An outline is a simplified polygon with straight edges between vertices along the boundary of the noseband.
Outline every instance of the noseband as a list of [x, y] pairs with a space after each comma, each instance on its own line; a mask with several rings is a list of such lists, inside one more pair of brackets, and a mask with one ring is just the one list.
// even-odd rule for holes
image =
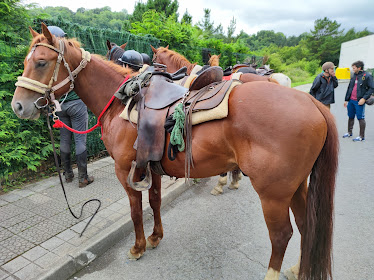
[[[15, 85], [18, 87], [22, 87], [42, 94], [43, 96], [38, 98], [34, 103], [35, 107], [38, 109], [44, 108], [49, 105], [50, 102], [55, 104], [58, 108], [60, 105], [56, 99], [55, 101], [54, 92], [61, 88], [70, 82], [70, 87], [68, 91], [63, 94], [66, 94], [73, 90], [74, 86], [74, 81], [80, 71], [85, 68], [91, 57], [90, 53], [81, 48], [82, 54], [82, 59], [78, 67], [72, 72], [70, 68], [64, 57], [64, 51], [65, 45], [63, 40], [59, 40], [59, 49], [58, 49], [51, 45], [42, 43], [38, 43], [33, 46], [30, 52], [27, 57], [27, 60], [29, 60], [35, 50], [37, 46], [43, 46], [55, 51], [58, 55], [54, 71], [48, 85], [44, 84], [40, 82], [26, 77], [20, 76], [16, 79], [18, 80]], [[64, 65], [68, 72], [68, 77], [66, 78], [58, 84], [54, 86], [51, 85], [57, 81], [58, 74], [60, 66], [62, 60]], [[45, 100], [46, 104], [42, 106], [38, 104], [41, 100]]]

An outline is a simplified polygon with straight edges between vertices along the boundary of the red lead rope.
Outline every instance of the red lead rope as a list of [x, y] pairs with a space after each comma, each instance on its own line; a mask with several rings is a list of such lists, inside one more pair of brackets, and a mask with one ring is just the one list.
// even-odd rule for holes
[[[90, 132], [94, 130], [100, 126], [102, 126], [100, 120], [103, 115], [110, 106], [116, 96], [113, 95], [99, 116], [97, 122], [98, 123], [91, 128], [85, 131], [79, 131], [72, 128], [68, 126], [64, 123], [58, 119], [53, 121], [55, 122], [53, 125], [54, 128], [65, 128], [72, 132], [79, 134], [85, 134]], [[123, 82], [121, 84], [116, 91], [117, 92], [122, 85], [130, 78], [130, 75], [127, 75]]]

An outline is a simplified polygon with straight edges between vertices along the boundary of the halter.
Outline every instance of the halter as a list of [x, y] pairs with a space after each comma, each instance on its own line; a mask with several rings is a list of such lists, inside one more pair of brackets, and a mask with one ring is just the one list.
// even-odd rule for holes
[[[63, 40], [59, 40], [59, 49], [58, 49], [51, 45], [43, 43], [38, 43], [33, 46], [30, 52], [27, 57], [27, 61], [30, 59], [37, 46], [43, 46], [55, 51], [58, 55], [54, 71], [48, 85], [44, 84], [40, 82], [26, 77], [20, 76], [16, 79], [18, 80], [15, 85], [18, 87], [22, 87], [42, 94], [43, 96], [38, 98], [34, 103], [35, 106], [38, 110], [44, 108], [49, 105], [49, 100], [55, 105], [57, 110], [60, 110], [60, 105], [57, 100], [55, 100], [54, 92], [58, 90], [64, 86], [70, 81], [70, 87], [68, 91], [63, 94], [67, 94], [74, 89], [74, 81], [80, 71], [85, 68], [91, 57], [90, 53], [81, 48], [82, 55], [82, 59], [78, 67], [73, 71], [71, 71], [69, 65], [66, 61], [64, 57], [64, 49], [65, 45]], [[54, 86], [51, 85], [57, 81], [58, 74], [60, 65], [63, 60], [64, 65], [68, 72], [68, 77], [66, 78], [58, 84]], [[39, 100], [40, 101], [44, 99], [46, 104], [42, 106], [38, 105]]]
[[108, 59], [110, 61], [114, 51], [115, 50], [121, 47], [118, 46], [116, 45], [112, 47], [109, 54]]

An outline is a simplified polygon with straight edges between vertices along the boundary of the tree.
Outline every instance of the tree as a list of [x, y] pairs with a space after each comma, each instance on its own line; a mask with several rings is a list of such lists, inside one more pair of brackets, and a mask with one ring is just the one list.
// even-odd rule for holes
[[186, 8], [185, 14], [184, 12], [183, 16], [181, 20], [181, 23], [192, 24], [192, 17], [188, 12]]
[[314, 30], [311, 30], [311, 33], [307, 36], [306, 40], [307, 46], [312, 57], [312, 58], [317, 59], [322, 63], [326, 61], [331, 61], [335, 64], [337, 64], [339, 59], [340, 46], [342, 42], [341, 37], [344, 32], [339, 30], [341, 24], [337, 23], [337, 21], [332, 21], [326, 17], [322, 19], [318, 19], [315, 21]]
[[228, 42], [230, 42], [235, 31], [236, 27], [236, 19], [233, 17], [230, 22], [230, 25], [228, 26], [227, 37]]
[[208, 35], [212, 35], [214, 30], [213, 31], [214, 26], [214, 22], [211, 22], [210, 18], [210, 14], [211, 10], [209, 9], [204, 9], [204, 16], [203, 21], [199, 22], [198, 23], [197, 25]]
[[179, 6], [178, 0], [147, 0], [147, 3], [145, 4], [141, 2], [137, 2], [135, 5], [133, 14], [132, 15], [131, 20], [132, 22], [141, 21], [144, 13], [149, 10], [155, 10], [160, 13], [164, 13], [167, 18], [171, 15], [176, 14], [176, 19], [178, 18], [178, 14], [177, 13]]

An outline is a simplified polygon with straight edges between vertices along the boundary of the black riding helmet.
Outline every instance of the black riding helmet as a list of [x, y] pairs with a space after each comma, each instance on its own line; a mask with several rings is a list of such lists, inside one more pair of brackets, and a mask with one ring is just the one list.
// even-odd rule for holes
[[122, 57], [118, 59], [121, 62], [125, 65], [127, 65], [131, 68], [137, 71], [138, 70], [143, 66], [143, 59], [142, 55], [138, 52], [134, 50], [128, 50], [123, 53]]
[[149, 55], [145, 53], [141, 53], [141, 55], [143, 59], [143, 63], [149, 65], [151, 65], [151, 60], [149, 56], [147, 56]]
[[60, 27], [54, 26], [48, 26], [48, 30], [52, 33], [51, 34], [57, 37], [65, 37], [66, 35], [66, 34]]

